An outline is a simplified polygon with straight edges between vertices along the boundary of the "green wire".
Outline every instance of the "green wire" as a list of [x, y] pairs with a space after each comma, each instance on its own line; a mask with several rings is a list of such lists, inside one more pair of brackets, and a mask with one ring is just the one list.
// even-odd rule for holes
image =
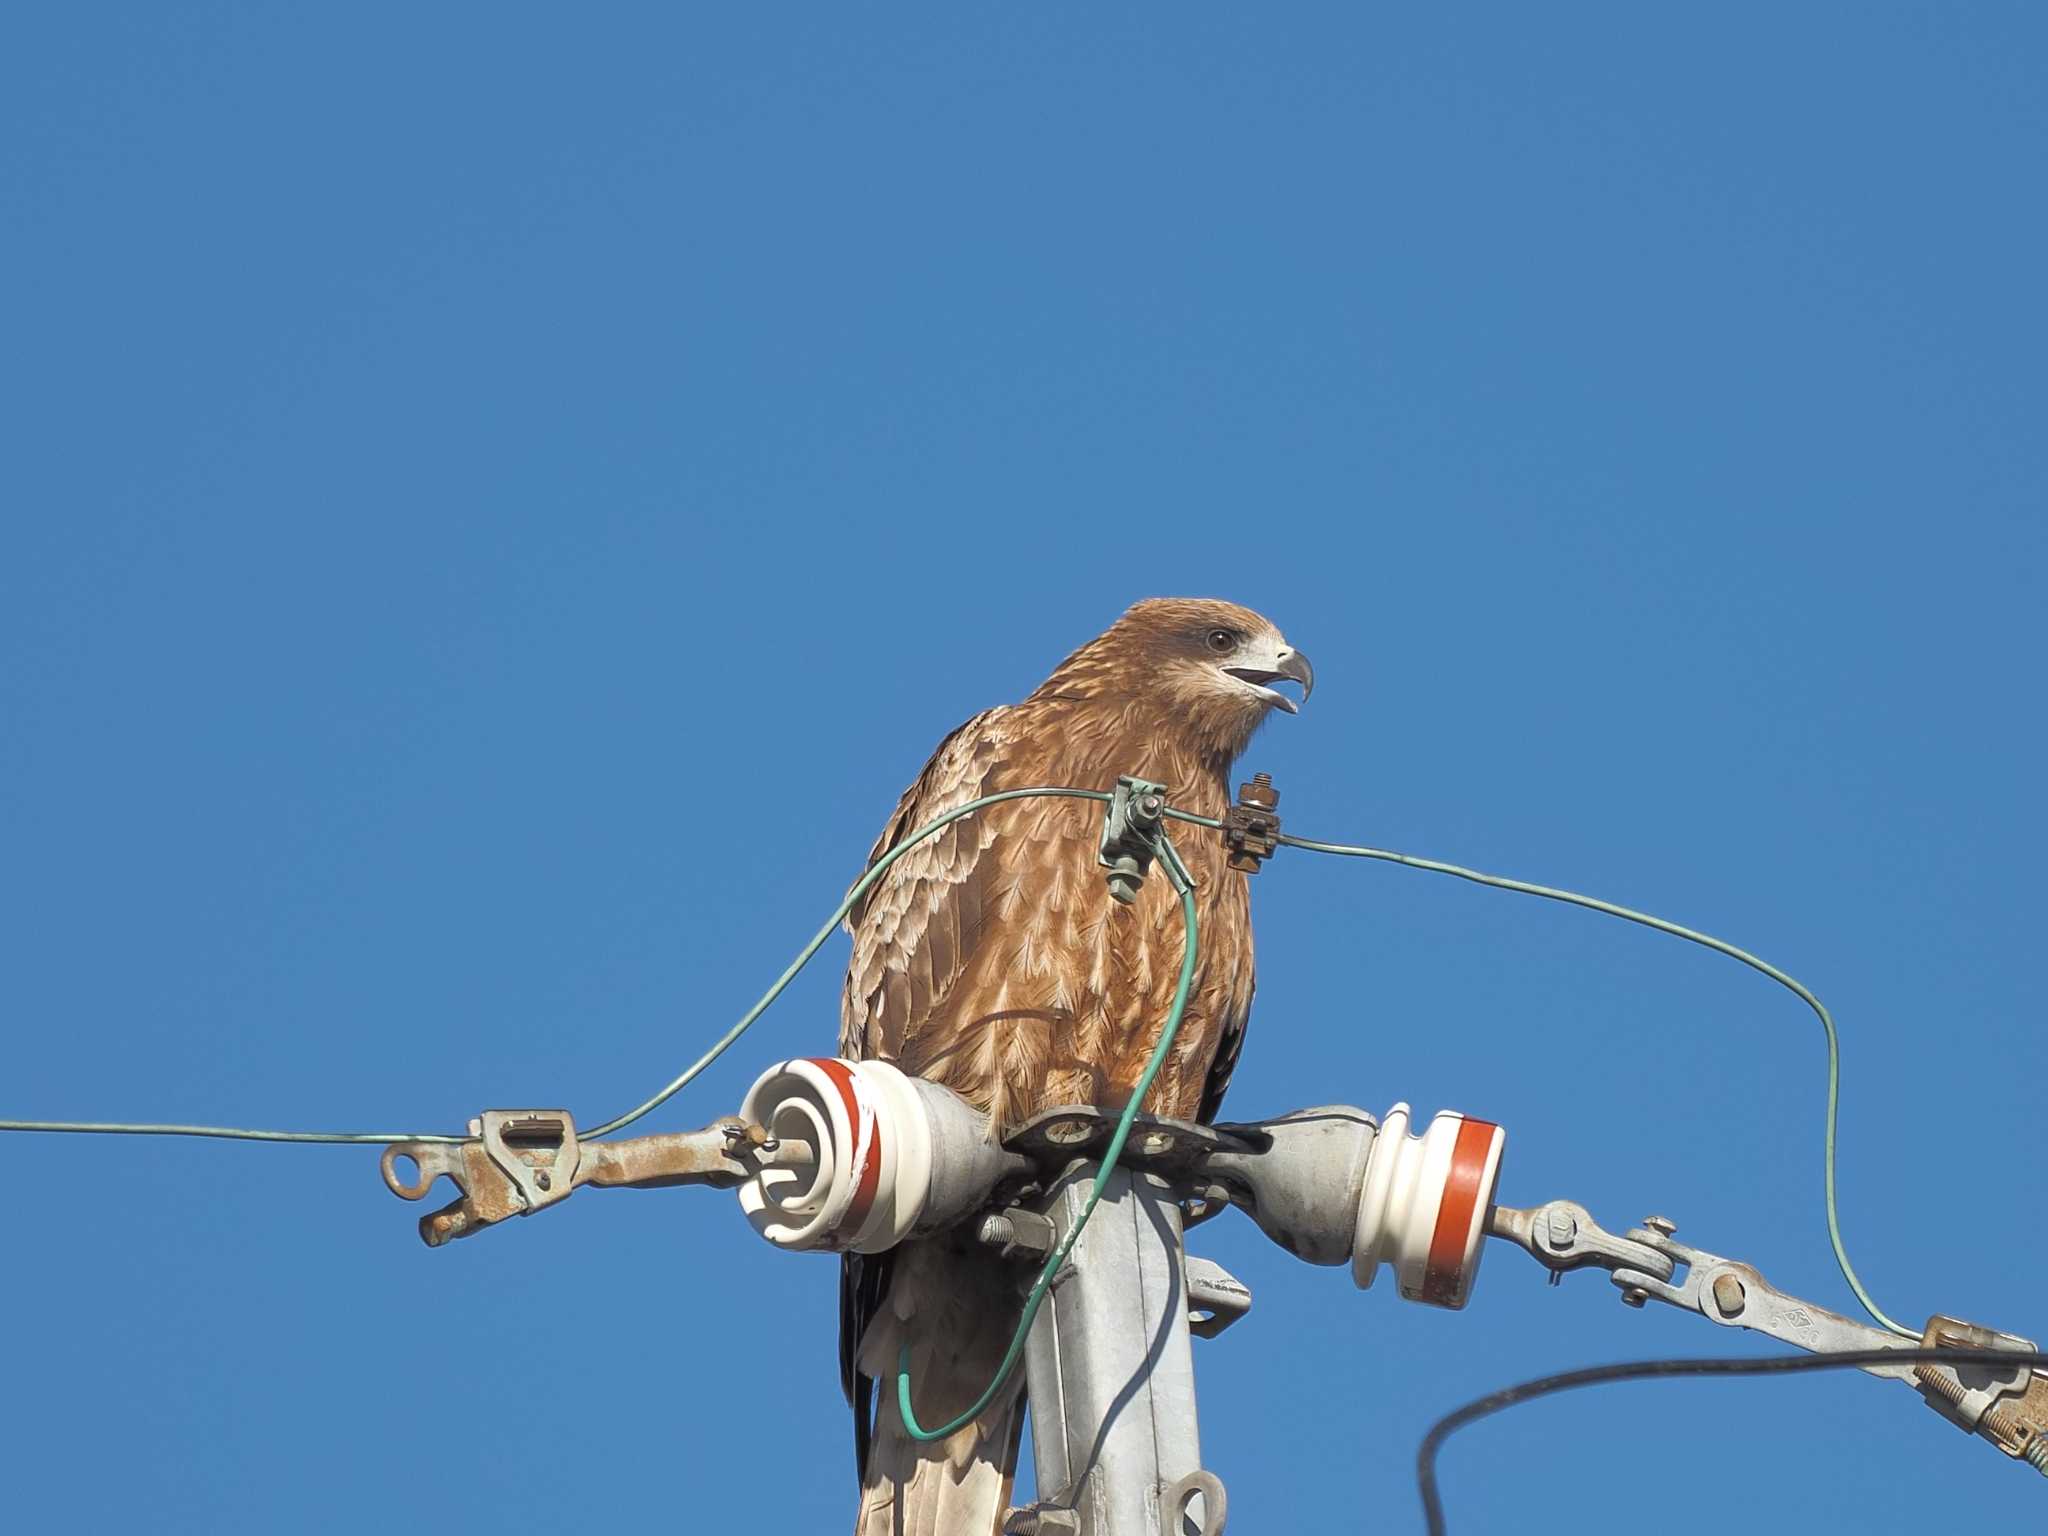
[[0, 1120], [0, 1131], [87, 1134], [180, 1136], [264, 1142], [331, 1144], [384, 1144], [407, 1141], [441, 1144], [461, 1144], [475, 1138], [437, 1133], [361, 1132], [304, 1132], [183, 1124], [9, 1120]]
[[942, 815], [901, 842], [871, 866], [806, 945], [757, 1002], [708, 1051], [647, 1101], [589, 1132], [579, 1133], [579, 1139], [594, 1139], [622, 1129], [664, 1103], [712, 1063], [766, 1011], [819, 950], [856, 903], [900, 857], [947, 826], [986, 807], [1027, 797], [1067, 797], [1106, 803], [1114, 798], [1108, 792], [1065, 787], [1034, 787], [998, 792], [972, 800]]
[[1181, 898], [1185, 937], [1177, 987], [1161, 1036], [1142, 1072], [1105, 1151], [1088, 1196], [1074, 1224], [1046, 1260], [1026, 1300], [1024, 1310], [1006, 1352], [991, 1381], [973, 1404], [945, 1423], [929, 1430], [919, 1424], [912, 1406], [908, 1340], [900, 1346], [896, 1382], [897, 1409], [904, 1428], [913, 1439], [924, 1442], [942, 1439], [975, 1420], [1000, 1392], [1014, 1370], [1043, 1299], [1100, 1200], [1124, 1148], [1137, 1113], [1176, 1037], [1189, 997], [1199, 943], [1199, 927], [1192, 880], [1163, 828], [1157, 841], [1164, 866]]
[[[1827, 1051], [1827, 1083], [1824, 1144], [1824, 1200], [1829, 1238], [1838, 1267], [1860, 1304], [1876, 1322], [1899, 1337], [1918, 1339], [1921, 1335], [1889, 1317], [1868, 1293], [1850, 1261], [1841, 1234], [1837, 1207], [1836, 1166], [1840, 1063], [1839, 1033], [1830, 1012], [1814, 993], [1792, 976], [1745, 950], [1713, 936], [1643, 912], [1575, 892], [1481, 872], [1453, 864], [1377, 848], [1326, 843], [1281, 834], [1277, 842], [1309, 851], [1384, 861], [1604, 913], [1685, 940], [1732, 958], [1784, 986], [1812, 1009], [1824, 1029]], [[1222, 822], [1169, 808], [1167, 816], [1197, 825], [1220, 827]]]
[[[1792, 976], [1747, 951], [1708, 934], [1605, 900], [1390, 850], [1316, 841], [1282, 834], [1279, 844], [1314, 852], [1383, 861], [1600, 912], [1691, 942], [1736, 960], [1784, 986], [1811, 1008], [1824, 1029], [1827, 1051], [1824, 1168], [1825, 1213], [1831, 1246], [1840, 1271], [1857, 1299], [1874, 1320], [1902, 1338], [1920, 1337], [1888, 1316], [1866, 1291], [1849, 1258], [1840, 1232], [1836, 1183], [1840, 1050], [1835, 1020], [1816, 995]], [[1030, 797], [1058, 797], [1110, 802], [1110, 793], [1069, 787], [1040, 786], [999, 792], [972, 800], [940, 816], [891, 849], [864, 873], [824, 924], [762, 996], [710, 1049], [649, 1099], [581, 1136], [592, 1140], [621, 1130], [665, 1103], [715, 1061], [764, 1014], [815, 955], [858, 900], [903, 855], [949, 825], [992, 805]], [[180, 1136], [298, 1144], [386, 1144], [402, 1141], [458, 1145], [472, 1138], [439, 1133], [305, 1132], [185, 1124], [47, 1121], [0, 1119], [0, 1132]], [[1167, 1026], [1111, 1143], [1095, 1187], [1076, 1226], [1054, 1255], [1027, 1305], [1026, 1326], [1035, 1312], [1054, 1268], [1084, 1225], [1121, 1150], [1133, 1118], [1179, 1025], [1193, 971], [1197, 934], [1191, 879], [1163, 830], [1159, 846], [1170, 877], [1182, 895], [1187, 931], [1180, 986]], [[1013, 1367], [1025, 1333], [1020, 1329], [995, 1380], [974, 1408], [947, 1427], [921, 1432], [910, 1410], [907, 1372], [899, 1373], [899, 1406], [907, 1429], [918, 1439], [935, 1439], [955, 1430], [986, 1406]], [[1168, 807], [1166, 817], [1215, 830], [1222, 821]]]
[[[579, 1140], [590, 1140], [621, 1130], [666, 1102], [722, 1055], [774, 1002], [815, 955], [857, 901], [904, 854], [949, 825], [990, 805], [1031, 797], [1073, 798], [1106, 803], [1113, 799], [1109, 792], [1066, 787], [1032, 787], [998, 792], [972, 800], [940, 816], [894, 847], [866, 871], [824, 924], [762, 996], [711, 1048], [657, 1093], [633, 1109], [589, 1131], [579, 1132]], [[0, 1131], [185, 1136], [267, 1142], [330, 1144], [385, 1144], [404, 1141], [459, 1145], [474, 1138], [437, 1133], [305, 1132], [177, 1124], [0, 1120]]]

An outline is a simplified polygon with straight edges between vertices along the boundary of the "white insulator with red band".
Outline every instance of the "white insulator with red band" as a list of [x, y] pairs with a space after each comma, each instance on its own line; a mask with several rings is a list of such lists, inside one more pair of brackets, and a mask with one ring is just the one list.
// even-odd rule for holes
[[738, 1188], [741, 1206], [757, 1233], [782, 1248], [879, 1253], [913, 1233], [958, 1220], [980, 1203], [1003, 1174], [1026, 1165], [991, 1139], [986, 1118], [948, 1089], [908, 1076], [886, 1061], [801, 1057], [773, 1065], [751, 1086], [740, 1111], [742, 1118], [765, 1128], [775, 1147], [761, 1156], [759, 1171]]
[[[770, 1137], [738, 1194], [748, 1220], [764, 1238], [782, 1248], [873, 1253], [958, 1222], [984, 1206], [1005, 1177], [1030, 1171], [1029, 1161], [993, 1140], [986, 1116], [949, 1089], [907, 1075], [888, 1062], [800, 1057], [771, 1066], [749, 1089], [740, 1114]], [[1476, 1272], [1506, 1136], [1495, 1124], [1446, 1110], [1419, 1136], [1410, 1136], [1410, 1106], [1398, 1104], [1377, 1124], [1362, 1110], [1328, 1105], [1236, 1129], [1264, 1149], [1216, 1150], [1203, 1165], [1277, 1242], [1310, 1262], [1340, 1264], [1349, 1258], [1357, 1285], [1369, 1287], [1383, 1264], [1392, 1267], [1401, 1296], [1454, 1309], [1465, 1305]]]
[[1464, 1306], [1477, 1270], [1506, 1136], [1501, 1126], [1448, 1111], [1438, 1114], [1423, 1136], [1409, 1136], [1410, 1108], [1405, 1103], [1394, 1106], [1380, 1126], [1367, 1165], [1352, 1248], [1353, 1277], [1361, 1289], [1370, 1286], [1382, 1263], [1392, 1267], [1401, 1296], [1454, 1309]]

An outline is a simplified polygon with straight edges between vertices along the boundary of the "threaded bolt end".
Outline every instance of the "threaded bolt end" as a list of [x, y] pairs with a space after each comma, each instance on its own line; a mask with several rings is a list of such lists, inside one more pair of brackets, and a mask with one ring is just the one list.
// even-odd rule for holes
[[1952, 1405], [1960, 1407], [1968, 1393], [1958, 1378], [1931, 1364], [1924, 1363], [1915, 1367], [1915, 1375], [1924, 1386], [1940, 1396]]

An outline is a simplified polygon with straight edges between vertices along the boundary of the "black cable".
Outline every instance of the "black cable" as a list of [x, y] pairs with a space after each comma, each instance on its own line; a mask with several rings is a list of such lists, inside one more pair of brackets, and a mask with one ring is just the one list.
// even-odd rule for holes
[[1620, 1362], [1559, 1373], [1519, 1383], [1466, 1403], [1432, 1424], [1418, 1448], [1416, 1467], [1417, 1481], [1429, 1536], [1445, 1536], [1447, 1529], [1436, 1471], [1437, 1455], [1451, 1433], [1508, 1407], [1577, 1388], [1614, 1382], [1657, 1377], [1791, 1374], [1881, 1364], [1919, 1364], [2048, 1367], [2048, 1354], [2000, 1350], [1880, 1348], [1867, 1350], [1765, 1357], [1678, 1358]]

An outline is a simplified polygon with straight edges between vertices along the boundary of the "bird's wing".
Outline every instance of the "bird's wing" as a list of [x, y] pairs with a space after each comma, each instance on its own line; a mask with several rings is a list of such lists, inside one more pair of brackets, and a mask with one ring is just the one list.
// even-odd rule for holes
[[1241, 1052], [1248, 1025], [1255, 988], [1248, 966], [1241, 1011], [1225, 1011], [1221, 1017], [1216, 1049], [1204, 1086], [1196, 1119], [1203, 1125], [1213, 1124], [1220, 1110]]
[[[851, 911], [846, 924], [854, 942], [843, 994], [839, 1053], [847, 1059], [896, 1058], [904, 1047], [907, 1032], [923, 1023], [957, 982], [994, 908], [996, 822], [990, 817], [966, 817], [906, 853]], [[1002, 707], [974, 716], [945, 738], [899, 802], [869, 855], [869, 868], [892, 848], [937, 816], [986, 793], [1006, 746]], [[854, 1413], [857, 1462], [865, 1476], [872, 1430], [872, 1380], [858, 1368], [860, 1343], [888, 1291], [892, 1254], [846, 1255], [842, 1263], [840, 1349], [841, 1382]]]
[[[997, 818], [984, 815], [962, 818], [905, 853], [849, 914], [846, 925], [853, 941], [842, 1002], [840, 1053], [850, 1059], [893, 1059], [902, 1053], [906, 1034], [933, 1014], [960, 976], [997, 904], [992, 899], [997, 861], [987, 856], [998, 841]], [[903, 796], [870, 853], [868, 866], [934, 818], [988, 792], [1009, 741], [1003, 718], [1012, 711], [999, 707], [975, 716], [947, 736]]]

